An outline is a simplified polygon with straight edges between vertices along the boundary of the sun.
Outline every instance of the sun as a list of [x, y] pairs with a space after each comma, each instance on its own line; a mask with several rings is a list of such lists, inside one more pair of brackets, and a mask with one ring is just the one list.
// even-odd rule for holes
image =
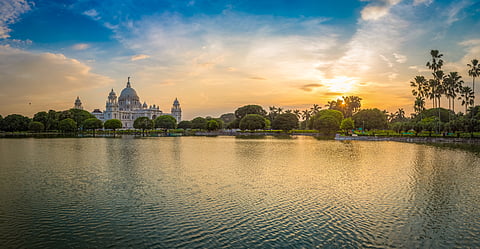
[[326, 79], [322, 81], [328, 89], [332, 92], [343, 93], [347, 93], [352, 91], [357, 83], [358, 80], [355, 78], [343, 76], [339, 76], [331, 79]]

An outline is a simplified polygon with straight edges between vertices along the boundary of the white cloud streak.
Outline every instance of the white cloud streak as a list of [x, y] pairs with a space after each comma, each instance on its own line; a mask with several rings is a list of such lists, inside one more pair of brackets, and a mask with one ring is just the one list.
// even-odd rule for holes
[[4, 0], [0, 2], [0, 39], [4, 39], [10, 37], [9, 34], [10, 30], [8, 26], [9, 25], [17, 22], [21, 14], [25, 13], [31, 10], [31, 3], [24, 0]]

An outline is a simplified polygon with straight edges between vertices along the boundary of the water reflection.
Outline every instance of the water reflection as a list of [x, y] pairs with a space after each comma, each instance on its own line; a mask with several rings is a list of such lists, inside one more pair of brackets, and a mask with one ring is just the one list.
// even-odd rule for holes
[[61, 139], [0, 139], [0, 199], [0, 243], [7, 248], [17, 247], [26, 248], [42, 247], [57, 248], [71, 247], [212, 248], [226, 247], [235, 248], [323, 247], [426, 248], [479, 247], [480, 201], [480, 163], [478, 154], [463, 150], [394, 142], [328, 141], [299, 136], [292, 139], [279, 139], [271, 137], [260, 139], [240, 139], [233, 137], [149, 137], [135, 138], [126, 136], [120, 139], [103, 138]]

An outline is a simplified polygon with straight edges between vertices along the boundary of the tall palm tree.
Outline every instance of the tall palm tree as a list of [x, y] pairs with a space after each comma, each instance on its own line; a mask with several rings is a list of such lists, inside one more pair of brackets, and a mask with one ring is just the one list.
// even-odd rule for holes
[[[479, 62], [477, 59], [473, 59], [471, 62], [471, 64], [467, 64], [467, 65], [469, 68], [468, 73], [473, 79], [472, 85], [473, 91], [472, 89], [474, 96], [475, 94], [475, 78], [479, 76], [480, 76], [480, 67]], [[474, 101], [473, 104], [474, 106]]]
[[[433, 89], [432, 90], [433, 94], [433, 98], [438, 98], [436, 97], [441, 96], [441, 91], [437, 90], [438, 86], [440, 86], [440, 80], [443, 79], [438, 77], [441, 75], [443, 76], [443, 73], [441, 74], [436, 73], [442, 68], [443, 64], [443, 60], [441, 58], [444, 56], [437, 50], [431, 50], [430, 53], [431, 57], [431, 61], [428, 61], [426, 64], [427, 67], [433, 71], [434, 81], [432, 85]], [[440, 103], [438, 103], [438, 107], [440, 107]]]
[[421, 96], [417, 96], [414, 103], [414, 111], [418, 114], [420, 114], [424, 109], [425, 111], [425, 98]]
[[461, 78], [463, 78], [457, 73], [459, 72], [450, 72], [450, 74], [446, 75], [444, 79], [445, 87], [445, 93], [449, 102], [449, 110], [451, 106], [452, 108], [453, 113], [455, 113], [455, 105], [454, 105], [456, 97], [460, 90], [460, 88], [464, 82]]
[[416, 76], [413, 81], [410, 82], [411, 87], [415, 88], [413, 89], [412, 90], [412, 94], [418, 98], [419, 97], [423, 99], [425, 98], [423, 97], [429, 97], [430, 87], [429, 81], [423, 76]]
[[470, 87], [466, 86], [464, 86], [461, 88], [459, 100], [462, 100], [462, 105], [465, 105], [465, 114], [467, 113], [468, 107], [469, 106], [474, 104], [474, 95], [473, 91]]

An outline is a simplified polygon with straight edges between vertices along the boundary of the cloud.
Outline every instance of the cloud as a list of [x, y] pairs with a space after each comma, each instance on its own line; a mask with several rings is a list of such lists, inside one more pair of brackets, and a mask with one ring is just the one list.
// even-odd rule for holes
[[387, 15], [388, 14], [391, 7], [399, 3], [402, 0], [371, 0], [369, 4], [361, 11], [361, 16], [363, 20], [377, 20]]
[[20, 15], [29, 11], [30, 11], [33, 4], [24, 0], [4, 0], [0, 2], [0, 39], [4, 39], [10, 37], [8, 32], [12, 31], [7, 26], [14, 23], [19, 19]]
[[[44, 53], [32, 53], [12, 48], [8, 46], [0, 46], [0, 74], [3, 82], [0, 97], [0, 113], [7, 114], [16, 112], [20, 113], [31, 112], [26, 114], [30, 115], [35, 112], [52, 108], [65, 109], [70, 108], [74, 97], [78, 95], [80, 91], [87, 91], [108, 85], [112, 81], [107, 77], [93, 73], [90, 67], [74, 59], [68, 58], [62, 54]], [[32, 106], [27, 109], [24, 104], [31, 102]]]
[[135, 55], [130, 58], [131, 61], [143, 60], [144, 59], [150, 58], [150, 56], [149, 55], [141, 54], [137, 54], [139, 55]]
[[89, 9], [91, 10], [84, 11], [83, 14], [93, 19], [94, 20], [100, 20], [101, 18], [98, 12], [94, 9]]
[[249, 79], [258, 80], [268, 80], [266, 78], [254, 76], [253, 77], [249, 77]]
[[311, 92], [313, 89], [314, 88], [322, 87], [323, 86], [322, 84], [314, 83], [312, 84], [306, 84], [300, 87], [300, 89], [307, 92]]
[[72, 46], [72, 49], [77, 50], [84, 50], [90, 47], [90, 45], [88, 44], [82, 43], [78, 43], [80, 44], [76, 44]]
[[398, 63], [405, 63], [407, 60], [407, 56], [401, 54], [395, 53], [393, 53], [393, 55]]

